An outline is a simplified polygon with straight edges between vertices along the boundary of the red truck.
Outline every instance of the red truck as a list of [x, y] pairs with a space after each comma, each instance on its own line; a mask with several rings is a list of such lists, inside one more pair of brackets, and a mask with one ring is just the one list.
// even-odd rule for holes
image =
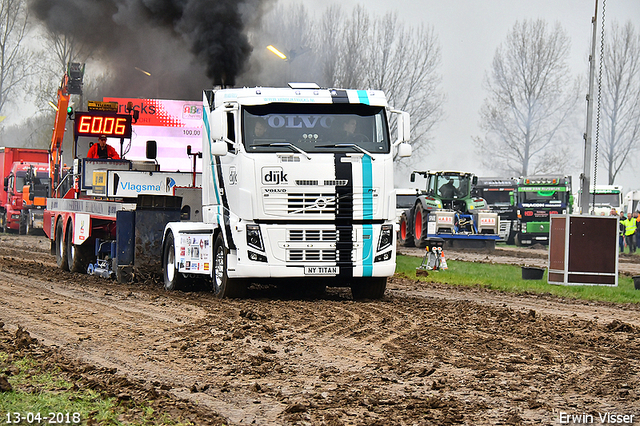
[[[46, 204], [41, 201], [48, 196], [50, 191], [49, 162], [49, 154], [47, 150], [26, 148], [0, 147], [0, 175], [3, 179], [3, 183], [0, 187], [0, 230], [6, 232], [9, 228], [22, 234], [29, 233], [32, 229], [42, 228], [43, 211]], [[25, 186], [29, 188], [25, 198], [24, 190]]]

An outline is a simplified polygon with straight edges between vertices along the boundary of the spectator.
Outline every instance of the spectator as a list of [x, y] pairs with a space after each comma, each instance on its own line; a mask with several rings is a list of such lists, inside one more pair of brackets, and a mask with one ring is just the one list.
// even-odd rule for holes
[[624, 221], [625, 223], [626, 218], [623, 211], [620, 212], [619, 225], [619, 239], [620, 253], [624, 253], [625, 241], [625, 226]]
[[636, 252], [635, 236], [637, 228], [637, 223], [636, 219], [637, 218], [630, 214], [623, 222], [625, 227], [625, 242], [629, 249], [629, 253], [632, 254]]

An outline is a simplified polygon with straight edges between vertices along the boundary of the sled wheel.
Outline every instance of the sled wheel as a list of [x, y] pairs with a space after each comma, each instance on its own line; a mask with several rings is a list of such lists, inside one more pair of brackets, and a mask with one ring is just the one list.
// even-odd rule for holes
[[67, 271], [69, 270], [67, 245], [64, 240], [63, 221], [60, 217], [56, 226], [55, 236], [56, 258], [56, 263], [58, 267], [63, 270]]
[[90, 263], [92, 255], [91, 251], [92, 245], [87, 241], [81, 245], [77, 245], [73, 244], [73, 222], [70, 222], [67, 228], [67, 236], [65, 240], [66, 242], [67, 248], [68, 270], [71, 272], [86, 273], [88, 264]]

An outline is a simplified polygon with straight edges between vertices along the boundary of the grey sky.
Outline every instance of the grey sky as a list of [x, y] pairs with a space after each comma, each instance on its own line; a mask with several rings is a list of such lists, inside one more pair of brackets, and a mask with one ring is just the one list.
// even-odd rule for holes
[[[591, 20], [595, 10], [595, 0], [369, 0], [365, 2], [354, 0], [341, 0], [340, 4], [346, 12], [358, 4], [364, 4], [370, 11], [382, 14], [388, 11], [397, 10], [399, 17], [408, 24], [415, 25], [423, 23], [433, 26], [441, 46], [443, 87], [447, 100], [444, 106], [445, 118], [435, 131], [435, 146], [433, 152], [420, 164], [423, 169], [447, 169], [472, 171], [482, 175], [490, 174], [477, 161], [471, 138], [482, 134], [478, 126], [480, 109], [486, 95], [482, 87], [485, 76], [490, 67], [497, 47], [503, 42], [517, 20], [542, 18], [552, 25], [559, 22], [572, 40], [570, 65], [574, 73], [586, 80], [588, 76], [588, 59], [592, 33]], [[629, 20], [635, 25], [636, 31], [640, 31], [640, 0], [606, 0], [605, 30], [614, 20], [623, 23]], [[640, 189], [640, 159], [635, 158], [635, 171], [628, 165], [616, 183], [624, 186], [624, 190]], [[330, 4], [307, 0], [302, 1], [312, 12], [321, 12]], [[598, 183], [606, 183], [606, 173], [602, 169], [598, 173]], [[574, 180], [574, 188], [578, 186], [578, 170], [571, 170]], [[598, 26], [601, 22], [602, 0], [598, 2]], [[576, 153], [582, 166], [583, 147]], [[456, 155], [452, 155], [451, 144], [457, 144]], [[583, 125], [576, 137], [582, 142]], [[584, 109], [584, 101], [579, 107]]]

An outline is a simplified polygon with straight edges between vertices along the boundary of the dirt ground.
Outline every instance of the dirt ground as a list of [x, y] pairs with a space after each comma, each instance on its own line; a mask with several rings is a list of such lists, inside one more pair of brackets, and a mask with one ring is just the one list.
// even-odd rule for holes
[[[40, 349], [82, 383], [103, 388], [109, 394], [157, 401], [159, 409], [181, 413], [195, 424], [318, 425], [558, 425], [569, 416], [593, 416], [591, 424], [600, 424], [605, 413], [633, 416], [632, 424], [640, 424], [640, 306], [566, 300], [548, 295], [511, 295], [480, 288], [459, 288], [392, 277], [382, 301], [352, 302], [349, 289], [330, 289], [322, 299], [311, 300], [269, 287], [254, 288], [246, 300], [218, 300], [206, 292], [167, 292], [156, 282], [123, 285], [109, 280], [57, 270], [46, 237], [0, 235], [0, 321], [4, 323], [4, 342], [21, 326], [37, 341]], [[492, 253], [449, 252], [447, 258], [494, 262], [546, 263], [546, 251], [529, 249], [531, 255]]]

